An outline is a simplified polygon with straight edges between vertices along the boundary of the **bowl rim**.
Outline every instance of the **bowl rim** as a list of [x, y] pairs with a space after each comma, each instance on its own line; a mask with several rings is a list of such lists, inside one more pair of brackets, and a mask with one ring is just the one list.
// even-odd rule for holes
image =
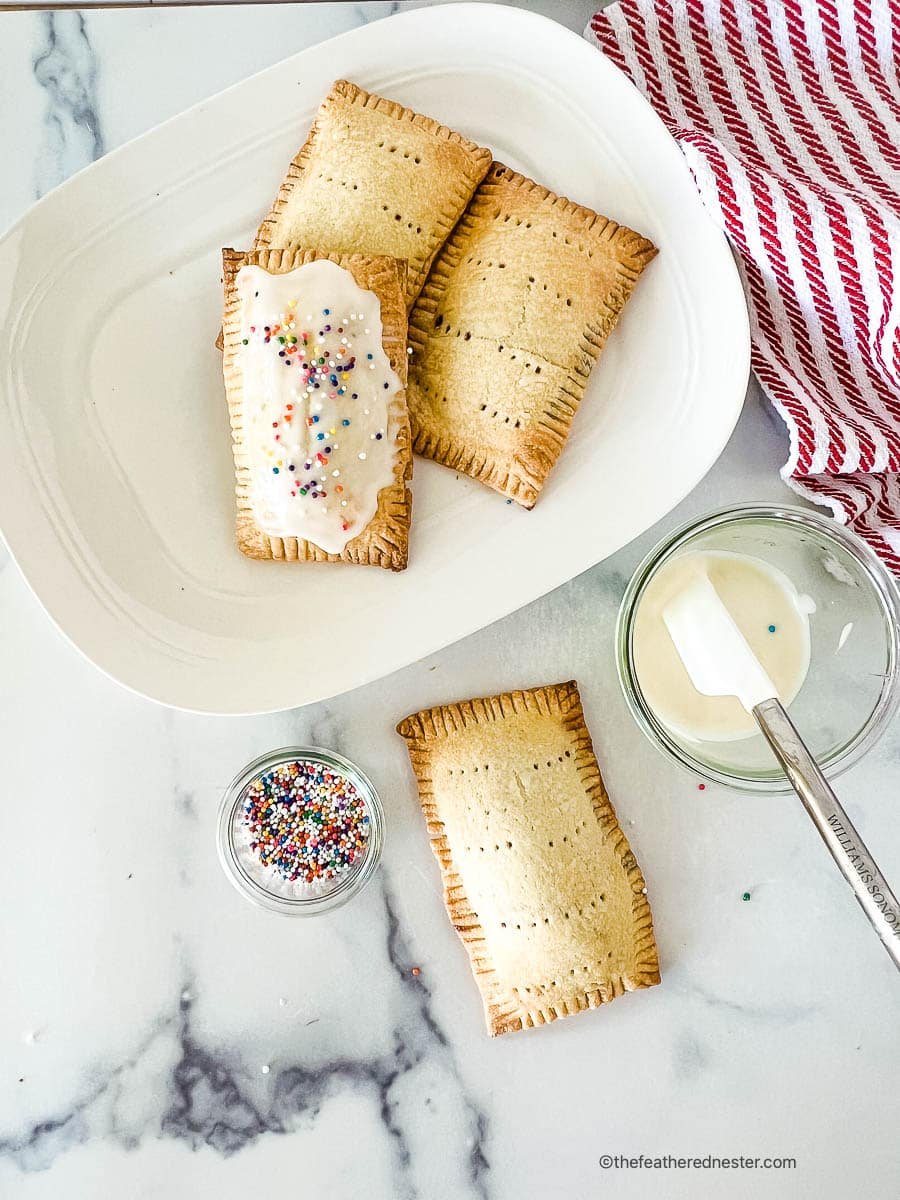
[[787, 777], [762, 778], [719, 769], [692, 756], [658, 720], [643, 695], [634, 666], [632, 651], [633, 623], [639, 601], [651, 578], [676, 552], [706, 530], [744, 521], [769, 521], [807, 528], [829, 539], [856, 560], [878, 599], [887, 629], [888, 668], [878, 700], [856, 734], [819, 764], [830, 779], [842, 774], [861, 759], [880, 738], [900, 703], [900, 680], [897, 675], [900, 658], [900, 592], [896, 581], [876, 554], [858, 535], [828, 516], [799, 506], [761, 503], [740, 503], [708, 511], [679, 525], [654, 545], [634, 570], [620, 603], [615, 632], [616, 662], [619, 681], [629, 710], [646, 737], [663, 753], [694, 775], [731, 789], [760, 794], [789, 794], [792, 789]]
[[[240, 770], [225, 790], [219, 805], [216, 836], [219, 861], [228, 879], [240, 894], [260, 907], [285, 916], [311, 916], [337, 909], [358, 893], [372, 877], [379, 863], [383, 849], [385, 832], [385, 815], [380, 797], [373, 783], [357, 764], [334, 751], [314, 745], [288, 745], [263, 753]], [[370, 812], [370, 832], [365, 852], [359, 867], [340, 878], [332, 890], [323, 895], [291, 898], [270, 891], [248, 874], [238, 859], [234, 842], [234, 816], [247, 785], [262, 772], [282, 764], [306, 758], [336, 768], [349, 778], [363, 797]]]

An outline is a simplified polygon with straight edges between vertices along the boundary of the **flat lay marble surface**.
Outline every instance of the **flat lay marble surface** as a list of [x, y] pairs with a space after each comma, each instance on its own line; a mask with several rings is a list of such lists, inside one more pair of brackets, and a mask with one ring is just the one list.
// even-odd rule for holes
[[[0, 1197], [4, 1200], [237, 1200], [245, 1195], [510, 1200], [521, 1197], [829, 1197], [900, 1192], [898, 978], [796, 801], [705, 790], [652, 749], [630, 719], [616, 681], [611, 632], [627, 577], [657, 538], [678, 521], [734, 500], [792, 500], [777, 472], [787, 453], [783, 428], [752, 383], [739, 427], [715, 469], [673, 515], [617, 555], [506, 620], [391, 677], [327, 703], [267, 718], [205, 718], [165, 710], [124, 691], [93, 668], [52, 627], [4, 551], [0, 550], [0, 756], [6, 776], [0, 818]], [[463, 950], [448, 922], [396, 720], [424, 704], [577, 677], [609, 791], [649, 884], [664, 983], [544, 1030], [489, 1041]], [[399, 6], [370, 3], [133, 12], [0, 14], [0, 228], [10, 225], [36, 198], [96, 157], [205, 96], [291, 53]], [[369, 888], [344, 910], [308, 922], [256, 912], [226, 882], [215, 855], [214, 816], [223, 788], [249, 759], [280, 744], [325, 744], [359, 762], [380, 788], [389, 822], [384, 865]], [[841, 796], [889, 879], [900, 879], [900, 844], [893, 808], [900, 765], [900, 726], [895, 725], [871, 755], [841, 781]], [[604, 1170], [601, 1155], [795, 1157], [795, 1170]], [[592, 3], [546, 0], [528, 5], [581, 30]]]

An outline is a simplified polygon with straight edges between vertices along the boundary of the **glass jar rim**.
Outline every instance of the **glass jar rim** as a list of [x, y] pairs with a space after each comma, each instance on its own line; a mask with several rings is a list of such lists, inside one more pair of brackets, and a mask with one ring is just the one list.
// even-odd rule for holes
[[617, 672], [626, 703], [642, 732], [657, 748], [693, 774], [731, 789], [764, 794], [789, 794], [792, 788], [786, 777], [758, 778], [717, 768], [693, 756], [673, 738], [656, 716], [643, 694], [633, 663], [631, 637], [637, 606], [650, 579], [672, 555], [702, 533], [732, 524], [758, 520], [804, 527], [832, 540], [852, 557], [867, 578], [879, 602], [888, 632], [889, 669], [878, 700], [856, 734], [830, 758], [819, 763], [830, 779], [847, 771], [877, 742], [900, 703], [900, 690], [897, 667], [900, 656], [900, 595], [896, 581], [872, 549], [854, 533], [830, 517], [800, 506], [756, 503], [732, 505], [706, 513], [679, 526], [658, 542], [637, 566], [627, 586], [620, 605], [615, 632]]
[[[368, 776], [352, 761], [333, 751], [317, 746], [284, 746], [260, 755], [239, 771], [225, 791], [219, 806], [217, 826], [217, 846], [220, 862], [229, 881], [243, 896], [262, 908], [288, 916], [309, 916], [336, 909], [358, 893], [373, 875], [382, 855], [385, 827], [384, 810], [378, 793]], [[338, 879], [333, 889], [322, 895], [292, 898], [270, 891], [248, 874], [239, 860], [233, 838], [235, 812], [249, 783], [263, 772], [286, 762], [300, 761], [305, 759], [337, 769], [353, 783], [365, 802], [370, 817], [368, 841], [359, 867]]]

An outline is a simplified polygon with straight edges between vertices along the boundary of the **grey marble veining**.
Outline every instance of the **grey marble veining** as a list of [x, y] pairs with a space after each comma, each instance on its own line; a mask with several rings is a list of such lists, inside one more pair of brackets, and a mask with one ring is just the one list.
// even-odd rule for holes
[[[780, 421], [751, 385], [743, 418], [718, 465], [673, 515], [615, 556], [497, 625], [375, 684], [311, 708], [264, 718], [214, 719], [160, 710], [103, 678], [56, 632], [0, 549], [0, 738], [6, 790], [0, 810], [0, 1200], [232, 1200], [265, 1193], [347, 1200], [508, 1200], [585, 1197], [758, 1200], [896, 1193], [899, 1051], [896, 977], [797, 806], [778, 798], [753, 800], [705, 789], [650, 750], [628, 715], [617, 685], [611, 636], [622, 591], [639, 558], [674, 523], [736, 499], [793, 500], [777, 476], [786, 446]], [[444, 913], [440, 882], [394, 722], [419, 706], [507, 687], [577, 677], [610, 792], [648, 881], [662, 960], [662, 986], [536, 1033], [489, 1041], [464, 952]], [[265, 64], [402, 5], [367, 3], [184, 11], [0, 16], [0, 149], [22, 169], [0, 175], [0, 224], [12, 223], [34, 197], [130, 136]], [[257, 754], [282, 744], [326, 744], [362, 764], [383, 795], [390, 831], [379, 876], [350, 906], [316, 921], [285, 921], [250, 908], [221, 875], [212, 839], [217, 804], [233, 774]], [[877, 750], [842, 780], [841, 792], [889, 877], [900, 878], [900, 850], [893, 813], [900, 731], [892, 728]], [[796, 1155], [796, 1172], [715, 1173], [602, 1171], [604, 1153]], [[580, 31], [593, 8], [589, 0], [528, 3]]]
[[267, 1134], [287, 1135], [303, 1120], [313, 1121], [331, 1092], [344, 1088], [372, 1092], [393, 1151], [395, 1196], [412, 1198], [422, 1193], [415, 1183], [414, 1147], [406, 1124], [409, 1101], [404, 1095], [409, 1076], [420, 1073], [460, 1089], [467, 1120], [461, 1131], [460, 1157], [466, 1162], [472, 1196], [487, 1196], [484, 1176], [489, 1166], [483, 1149], [488, 1126], [487, 1115], [465, 1094], [447, 1037], [431, 1012], [428, 986], [411, 973], [412, 963], [389, 892], [382, 880], [381, 893], [387, 930], [386, 951], [403, 996], [403, 1020], [393, 1029], [388, 1053], [372, 1058], [346, 1058], [315, 1066], [295, 1062], [267, 1073], [266, 1093], [262, 1101], [243, 1081], [244, 1072], [227, 1058], [214, 1055], [192, 1032], [191, 1021], [192, 994], [188, 986], [182, 994], [176, 1035], [180, 1053], [171, 1075], [171, 1101], [161, 1117], [160, 1129], [164, 1136], [184, 1139], [195, 1149], [205, 1145], [226, 1156], [242, 1150], [250, 1142]]
[[98, 65], [89, 37], [86, 17], [81, 11], [43, 13], [35, 16], [42, 34], [33, 61], [34, 79], [46, 94], [46, 109], [43, 130], [35, 158], [34, 177], [35, 198], [39, 197], [78, 170], [102, 155], [105, 148], [99, 113], [97, 90]]
[[[0, 1138], [0, 1155], [26, 1173], [48, 1170], [64, 1155], [101, 1137], [133, 1151], [148, 1137], [181, 1140], [193, 1150], [209, 1149], [228, 1158], [263, 1137], [290, 1135], [300, 1124], [313, 1124], [322, 1106], [343, 1089], [370, 1096], [392, 1150], [392, 1196], [405, 1200], [428, 1194], [417, 1183], [422, 1121], [418, 1107], [434, 1105], [430, 1092], [450, 1091], [458, 1098], [461, 1119], [452, 1151], [468, 1195], [487, 1199], [489, 1163], [485, 1153], [490, 1120], [461, 1077], [452, 1046], [432, 1008], [428, 983], [412, 970], [414, 963], [385, 876], [374, 886], [382, 912], [384, 968], [392, 977], [396, 995], [392, 1027], [380, 1054], [344, 1055], [323, 1062], [299, 1057], [272, 1068], [267, 1063], [250, 1066], [238, 1050], [213, 1044], [193, 1020], [200, 985], [186, 966], [169, 1010], [154, 1017], [133, 1051], [116, 1065], [90, 1072], [84, 1093], [15, 1134]], [[310, 1029], [320, 1018], [303, 1018], [303, 1028]]]
[[394, 14], [400, 10], [401, 6], [398, 0], [390, 0], [390, 3], [361, 3], [353, 5], [354, 13], [359, 23], [366, 23]]

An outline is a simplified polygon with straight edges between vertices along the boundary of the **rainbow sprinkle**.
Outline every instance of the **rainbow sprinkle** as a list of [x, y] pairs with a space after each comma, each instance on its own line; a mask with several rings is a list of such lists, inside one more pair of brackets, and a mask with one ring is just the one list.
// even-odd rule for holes
[[[336, 327], [322, 319], [331, 315], [331, 309], [323, 308], [319, 320], [308, 314], [305, 324], [297, 315], [298, 298], [289, 302], [285, 311], [272, 316], [267, 324], [250, 326], [250, 337], [243, 339], [243, 345], [255, 341], [272, 346], [286, 367], [294, 368], [296, 377], [295, 398], [301, 409], [308, 406], [322, 408], [321, 398], [345, 403], [349, 387], [348, 381], [357, 366], [352, 339], [356, 332], [355, 325], [363, 321], [363, 314], [352, 313], [340, 319]], [[290, 497], [308, 497], [315, 501], [328, 499], [328, 490], [324, 486], [334, 451], [340, 448], [335, 441], [309, 454], [305, 463], [287, 462], [287, 471], [294, 473], [290, 483]], [[303, 419], [292, 403], [286, 403], [283, 410], [272, 424], [274, 445], [264, 451], [272, 459], [271, 474], [278, 475], [285, 465], [281, 447], [282, 433], [288, 433], [295, 417]], [[309, 429], [321, 421], [318, 412], [312, 412], [304, 418]], [[341, 508], [354, 508], [352, 495], [343, 494]], [[324, 442], [327, 434], [318, 430], [313, 435], [315, 442]], [[341, 428], [350, 427], [352, 416], [341, 418]], [[351, 522], [345, 520], [342, 525], [345, 531], [350, 528]], [[350, 400], [358, 399], [357, 392], [352, 392]], [[375, 437], [380, 441], [385, 433], [381, 431]], [[366, 354], [367, 360], [374, 360], [372, 352]], [[384, 381], [383, 388], [389, 390], [390, 382]], [[336, 427], [329, 430], [330, 436], [337, 433]], [[374, 369], [374, 361], [367, 364]]]
[[263, 866], [272, 868], [284, 881], [311, 883], [333, 880], [348, 870], [366, 850], [370, 834], [369, 807], [352, 782], [338, 771], [313, 760], [298, 760], [279, 765], [254, 779], [247, 787], [243, 801], [243, 822], [249, 836], [250, 846]]

